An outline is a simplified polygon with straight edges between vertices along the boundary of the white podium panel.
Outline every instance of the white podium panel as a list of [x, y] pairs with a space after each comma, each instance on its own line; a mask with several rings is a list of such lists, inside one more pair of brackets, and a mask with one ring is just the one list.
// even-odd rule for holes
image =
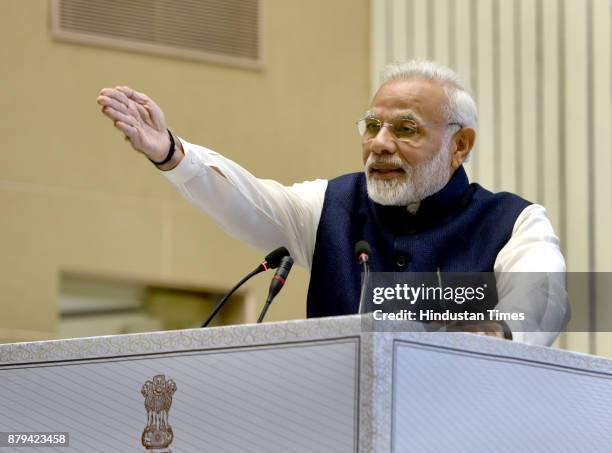
[[358, 338], [331, 341], [294, 343], [210, 351], [206, 350], [70, 361], [57, 361], [35, 365], [4, 366], [0, 368], [0, 400], [4, 403], [0, 419], [0, 431], [69, 432], [71, 446], [57, 451], [97, 452], [120, 451], [144, 451], [140, 437], [148, 421], [141, 388], [157, 374], [172, 380], [176, 386], [167, 420], [173, 432], [172, 452], [258, 452], [357, 451]]
[[393, 452], [457, 451], [457, 440], [461, 440], [461, 451], [510, 453], [534, 451], [541, 452], [599, 452], [612, 451], [612, 376], [608, 373], [600, 373], [538, 360], [518, 360], [504, 355], [461, 350], [444, 346], [435, 346], [397, 340], [395, 344]]

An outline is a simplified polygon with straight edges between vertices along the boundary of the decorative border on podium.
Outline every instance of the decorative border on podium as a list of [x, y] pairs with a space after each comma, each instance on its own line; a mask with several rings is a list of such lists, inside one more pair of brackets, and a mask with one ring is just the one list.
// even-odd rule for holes
[[43, 342], [20, 343], [0, 345], [0, 366], [45, 362], [100, 358], [133, 356], [147, 354], [170, 352], [184, 352], [246, 346], [264, 345], [272, 343], [295, 342], [316, 339], [335, 338], [358, 335], [361, 331], [360, 317], [356, 316], [325, 318], [284, 322], [201, 329], [193, 329], [112, 336], [47, 341]]

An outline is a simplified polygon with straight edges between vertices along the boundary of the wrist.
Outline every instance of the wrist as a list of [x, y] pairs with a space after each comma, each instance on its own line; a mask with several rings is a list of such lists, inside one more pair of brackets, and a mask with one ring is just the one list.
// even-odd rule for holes
[[184, 156], [184, 153], [181, 142], [176, 138], [174, 136], [170, 130], [167, 130], [170, 143], [167, 154], [163, 160], [157, 162], [149, 159], [159, 170], [163, 171], [167, 171], [171, 170], [177, 166], [180, 162]]

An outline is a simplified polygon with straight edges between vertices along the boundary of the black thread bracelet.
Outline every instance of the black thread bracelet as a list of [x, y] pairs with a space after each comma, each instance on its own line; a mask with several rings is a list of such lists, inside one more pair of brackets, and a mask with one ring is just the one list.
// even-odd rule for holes
[[168, 128], [167, 130], [171, 144], [167, 155], [163, 161], [157, 162], [149, 158], [149, 159], [154, 165], [159, 166], [160, 166], [169, 162], [172, 158], [174, 154], [175, 150], [175, 142], [172, 134], [170, 130]]

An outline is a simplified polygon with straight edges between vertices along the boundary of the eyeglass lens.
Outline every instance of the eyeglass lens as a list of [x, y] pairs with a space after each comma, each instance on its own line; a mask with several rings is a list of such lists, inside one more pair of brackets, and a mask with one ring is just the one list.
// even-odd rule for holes
[[413, 120], [397, 118], [390, 123], [384, 123], [380, 120], [376, 118], [366, 118], [358, 121], [358, 129], [360, 134], [365, 138], [373, 138], [378, 135], [382, 127], [390, 127], [393, 134], [397, 139], [404, 140], [414, 138], [418, 130], [418, 126]]

